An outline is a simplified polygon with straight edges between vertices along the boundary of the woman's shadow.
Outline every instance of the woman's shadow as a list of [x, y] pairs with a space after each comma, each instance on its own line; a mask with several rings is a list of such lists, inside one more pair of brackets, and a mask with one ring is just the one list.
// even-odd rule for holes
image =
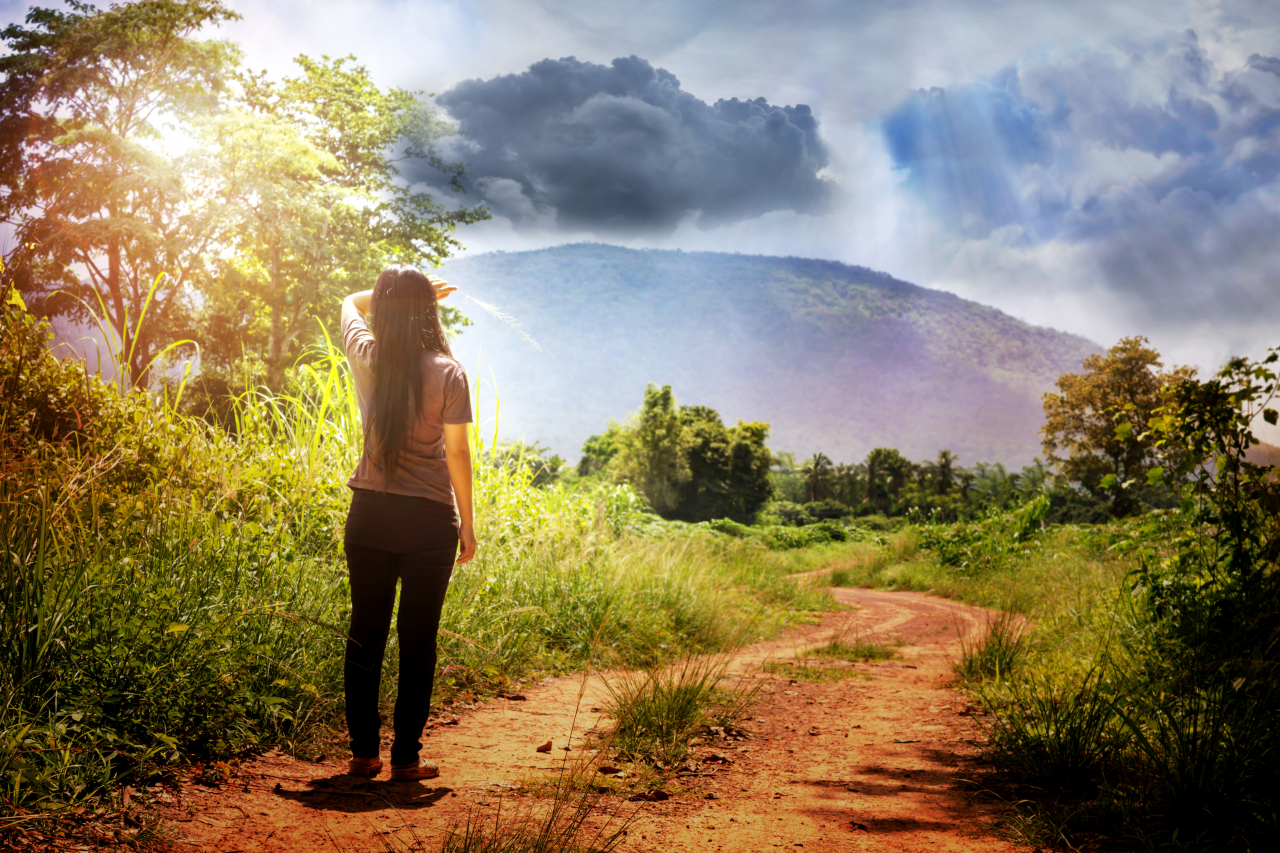
[[330, 776], [307, 780], [308, 790], [290, 790], [277, 783], [273, 792], [275, 796], [295, 801], [314, 809], [352, 813], [378, 811], [391, 806], [399, 810], [429, 808], [442, 799], [453, 794], [453, 789], [443, 786], [435, 787], [419, 782], [380, 780], [337, 774]]

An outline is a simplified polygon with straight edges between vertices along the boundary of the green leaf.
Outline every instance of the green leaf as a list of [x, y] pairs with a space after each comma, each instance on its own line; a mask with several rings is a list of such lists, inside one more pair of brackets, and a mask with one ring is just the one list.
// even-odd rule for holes
[[1125, 421], [1119, 424], [1115, 428], [1115, 434], [1116, 438], [1122, 441], [1127, 440], [1132, 436], [1133, 430], [1133, 423]]
[[166, 633], [173, 634], [178, 634], [189, 630], [190, 626], [185, 624], [175, 622], [170, 624], [166, 630]]
[[1117, 478], [1115, 474], [1108, 474], [1101, 480], [1100, 484], [1101, 488], [1108, 489], [1112, 488], [1116, 485]]
[[1277, 426], [1277, 422], [1280, 417], [1275, 409], [1271, 408], [1268, 408], [1263, 411], [1264, 420], [1269, 424]]
[[1146, 473], [1147, 485], [1153, 486], [1159, 483], [1163, 478], [1164, 474], [1164, 470], [1162, 466], [1155, 466]]
[[11, 287], [6, 303], [15, 306], [20, 310], [25, 312], [27, 309], [24, 301], [21, 295], [18, 291], [16, 287]]

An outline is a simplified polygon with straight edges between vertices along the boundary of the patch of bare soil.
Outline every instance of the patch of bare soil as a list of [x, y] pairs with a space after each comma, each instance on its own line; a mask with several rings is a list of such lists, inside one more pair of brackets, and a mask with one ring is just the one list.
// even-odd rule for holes
[[[669, 786], [670, 800], [622, 805], [622, 809], [641, 808], [621, 849], [631, 851], [845, 851], [1011, 851], [1015, 847], [993, 836], [991, 808], [968, 797], [963, 788], [983, 735], [965, 699], [948, 687], [961, 636], [982, 628], [992, 613], [921, 594], [838, 588], [837, 600], [860, 609], [829, 614], [821, 623], [735, 652], [729, 672], [760, 683], [759, 701], [744, 725], [750, 737], [698, 747], [691, 773]], [[496, 699], [464, 714], [456, 725], [434, 725], [423, 753], [441, 764], [441, 777], [424, 783], [396, 783], [345, 777], [345, 755], [311, 763], [272, 753], [250, 762], [218, 789], [189, 782], [160, 805], [180, 848], [208, 851], [438, 850], [445, 830], [471, 811], [491, 812], [534, 797], [515, 793], [519, 786], [558, 773], [581, 745], [581, 732], [594, 726], [609, 727], [596, 710], [603, 704], [600, 683], [564, 677], [527, 690], [523, 699]], [[898, 644], [894, 660], [846, 664], [840, 680], [817, 682], [789, 678], [795, 671], [775, 666], [838, 635]], [[535, 751], [550, 739], [551, 753]]]

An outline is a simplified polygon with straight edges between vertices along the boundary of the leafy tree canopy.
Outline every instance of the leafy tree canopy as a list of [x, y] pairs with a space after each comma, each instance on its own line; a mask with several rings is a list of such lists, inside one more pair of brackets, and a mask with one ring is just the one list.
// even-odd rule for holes
[[190, 282], [201, 273], [217, 231], [216, 208], [195, 203], [186, 192], [178, 165], [151, 146], [160, 134], [159, 120], [215, 108], [239, 53], [227, 42], [192, 38], [198, 30], [239, 16], [216, 0], [141, 0], [102, 11], [84, 2], [69, 2], [69, 11], [32, 9], [24, 25], [12, 24], [0, 33], [8, 51], [0, 62], [0, 218], [15, 229], [16, 248], [6, 260], [8, 273], [24, 292], [44, 298], [44, 312], [82, 317], [100, 310], [120, 341], [131, 380], [140, 381], [159, 348], [191, 332]]
[[[397, 162], [418, 158], [453, 177], [455, 191], [461, 191], [462, 166], [443, 162], [435, 147], [438, 139], [456, 132], [408, 89], [380, 89], [354, 57], [314, 60], [302, 55], [295, 60], [301, 73], [274, 83], [261, 74], [242, 74], [236, 107], [214, 125], [219, 137], [210, 147], [220, 159], [219, 170], [237, 175], [245, 184], [235, 195], [235, 250], [210, 282], [209, 324], [221, 333], [205, 336], [212, 358], [229, 365], [243, 349], [262, 353], [269, 385], [279, 385], [285, 368], [301, 354], [301, 347], [312, 339], [317, 322], [333, 327], [342, 295], [370, 285], [384, 267], [400, 263], [437, 265], [460, 245], [452, 236], [455, 226], [489, 218], [485, 207], [447, 209], [429, 194], [414, 191], [401, 180]], [[272, 136], [274, 157], [249, 156], [264, 130]], [[468, 322], [455, 307], [440, 306], [445, 327], [456, 329]], [[305, 174], [299, 164], [315, 164]]]
[[596, 458], [615, 446], [610, 467], [615, 477], [628, 480], [641, 491], [660, 515], [686, 521], [701, 521], [723, 518], [749, 523], [773, 494], [769, 471], [773, 459], [766, 445], [768, 424], [740, 421], [735, 427], [726, 427], [717, 411], [705, 406], [678, 406], [669, 386], [648, 386], [642, 407], [630, 423], [603, 436], [589, 439], [583, 450], [583, 460]]
[[[48, 315], [66, 314], [80, 321], [101, 311], [119, 343], [130, 381], [144, 385], [156, 355], [181, 338], [198, 340], [206, 374], [224, 373], [248, 355], [271, 385], [280, 385], [285, 370], [335, 317], [340, 294], [367, 286], [388, 263], [438, 264], [459, 246], [452, 234], [457, 225], [488, 218], [484, 207], [446, 207], [429, 194], [412, 191], [396, 164], [412, 158], [446, 173], [460, 192], [461, 165], [444, 163], [434, 143], [454, 130], [407, 89], [380, 89], [354, 60], [298, 57], [299, 74], [279, 81], [239, 70], [239, 50], [228, 42], [195, 38], [199, 31], [239, 16], [217, 0], [140, 0], [103, 9], [72, 1], [67, 11], [32, 9], [23, 24], [0, 31], [8, 52], [0, 60], [0, 216], [16, 231], [17, 247], [6, 259], [9, 276]], [[455, 309], [445, 308], [442, 319], [454, 329], [467, 322]]]
[[1159, 355], [1143, 337], [1127, 337], [1109, 349], [1105, 355], [1090, 356], [1083, 363], [1085, 372], [1063, 374], [1057, 382], [1058, 393], [1047, 393], [1042, 397], [1046, 420], [1041, 431], [1046, 460], [1065, 478], [1098, 497], [1111, 497], [1113, 513], [1120, 517], [1138, 510], [1149, 472], [1158, 466], [1157, 437], [1151, 425], [1164, 401], [1164, 389], [1194, 378], [1195, 370], [1184, 366], [1163, 370]]

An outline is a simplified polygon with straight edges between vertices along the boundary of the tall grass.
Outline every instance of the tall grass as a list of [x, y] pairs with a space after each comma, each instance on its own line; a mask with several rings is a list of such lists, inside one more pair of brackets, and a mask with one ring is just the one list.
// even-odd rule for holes
[[977, 682], [988, 678], [999, 680], [1012, 675], [1024, 658], [1028, 650], [1025, 626], [1021, 619], [1007, 610], [1002, 610], [987, 622], [985, 633], [975, 639], [961, 636], [961, 656], [955, 667], [956, 673], [968, 682]]
[[[184, 761], [220, 759], [270, 744], [299, 749], [338, 718], [344, 633], [350, 611], [340, 533], [350, 495], [344, 484], [360, 453], [358, 406], [344, 359], [331, 347], [295, 370], [288, 394], [253, 389], [236, 399], [228, 431], [176, 411], [174, 394], [119, 393], [77, 363], [57, 361], [44, 351], [44, 329], [5, 307], [6, 334], [0, 342], [0, 542], [0, 825], [97, 796], [122, 780], [155, 774]], [[828, 606], [821, 591], [784, 580], [810, 559], [694, 526], [652, 524], [641, 499], [623, 485], [584, 490], [533, 486], [529, 470], [489, 464], [488, 423], [469, 432], [476, 464], [478, 558], [455, 572], [443, 615], [438, 698], [492, 691], [534, 672], [607, 664], [651, 666], [768, 633], [803, 609]]]

